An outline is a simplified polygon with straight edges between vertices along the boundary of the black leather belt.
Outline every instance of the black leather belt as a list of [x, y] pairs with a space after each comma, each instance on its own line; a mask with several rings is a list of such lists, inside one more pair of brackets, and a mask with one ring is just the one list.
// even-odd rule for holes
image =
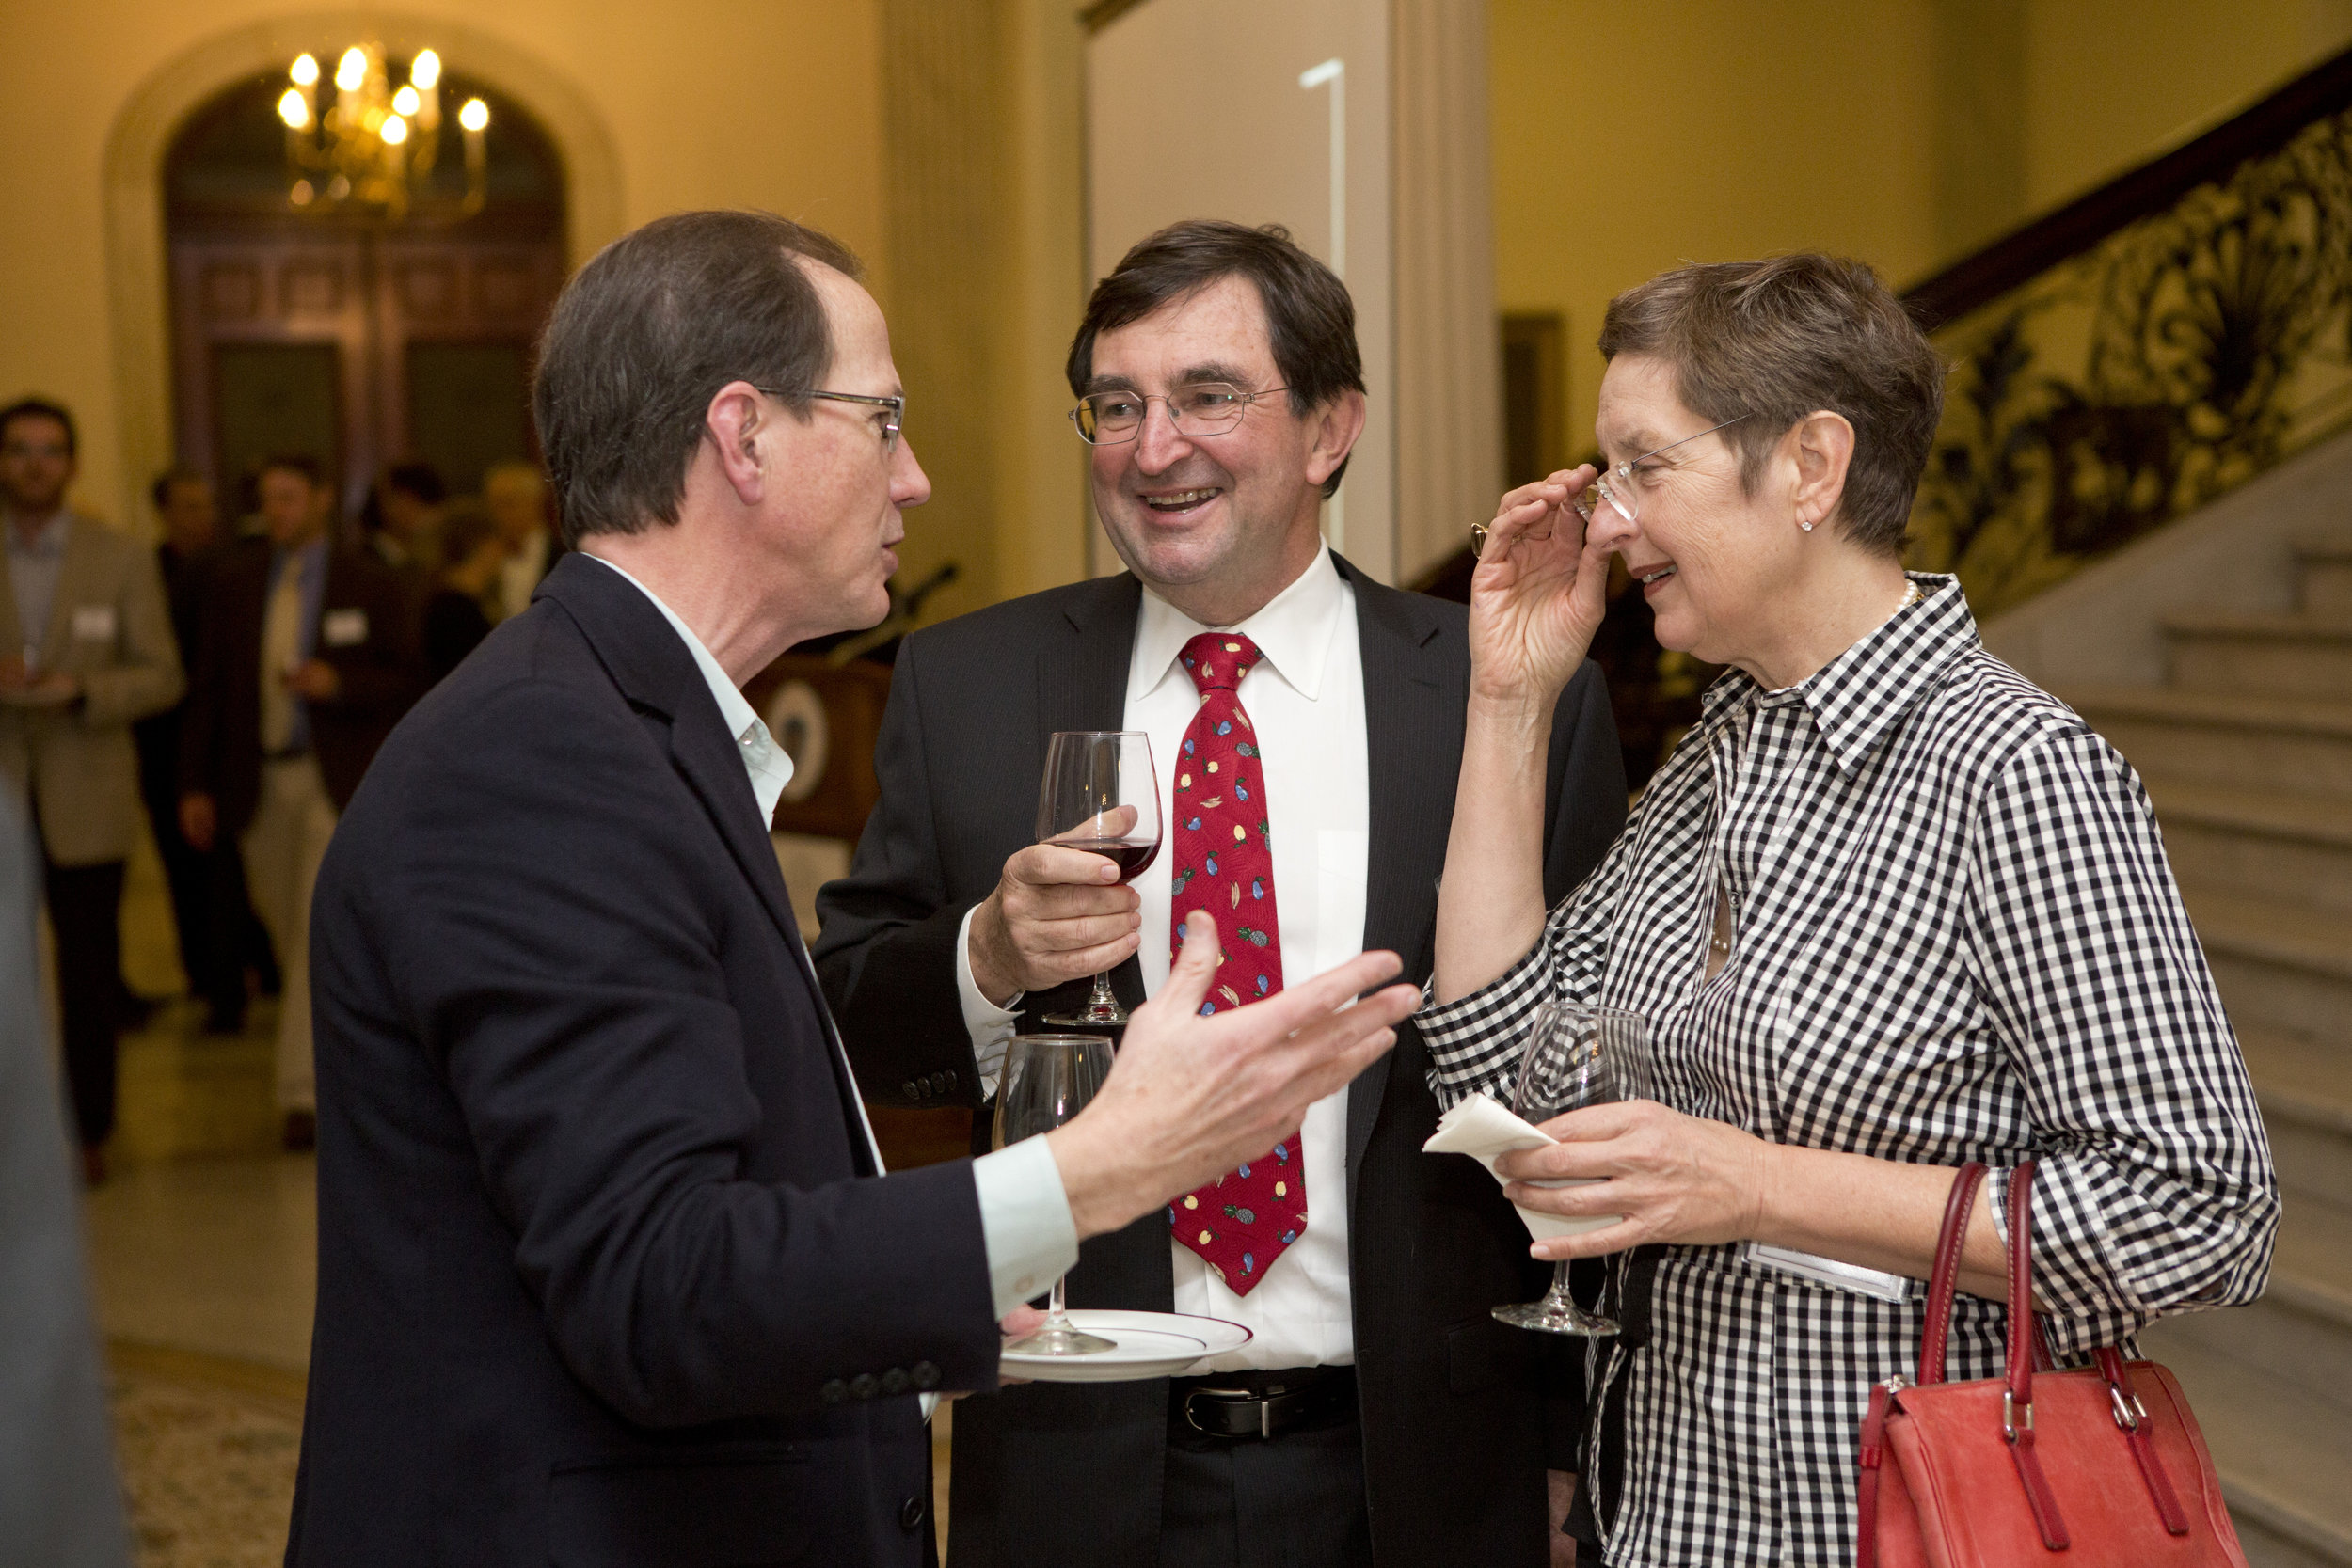
[[1249, 1371], [1170, 1380], [1170, 1418], [1191, 1431], [1215, 1437], [1240, 1440], [1266, 1440], [1295, 1430], [1352, 1415], [1356, 1405], [1355, 1368], [1327, 1366], [1267, 1371]]

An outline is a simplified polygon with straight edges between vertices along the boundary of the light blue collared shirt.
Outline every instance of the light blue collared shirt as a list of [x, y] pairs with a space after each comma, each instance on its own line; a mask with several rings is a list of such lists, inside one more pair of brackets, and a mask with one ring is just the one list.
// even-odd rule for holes
[[[974, 1160], [973, 1170], [995, 1315], [1001, 1318], [1014, 1307], [1045, 1291], [1078, 1258], [1075, 1227], [1057, 1164], [1045, 1138], [1033, 1137]], [[692, 629], [647, 586], [611, 561], [590, 554], [646, 594], [685, 642], [738, 746], [758, 800], [763, 829], [769, 824], [794, 766], [744, 696]]]
[[18, 612], [24, 657], [28, 665], [36, 661], [43, 643], [62, 567], [71, 518], [62, 508], [28, 542], [12, 518], [5, 525], [8, 572]]

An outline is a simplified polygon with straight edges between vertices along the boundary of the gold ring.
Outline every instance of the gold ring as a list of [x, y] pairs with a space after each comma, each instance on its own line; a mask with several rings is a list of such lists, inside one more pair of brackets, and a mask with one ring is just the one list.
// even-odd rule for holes
[[1470, 546], [1474, 560], [1482, 558], [1484, 546], [1489, 536], [1491, 524], [1486, 522], [1481, 522], [1473, 525], [1470, 531]]

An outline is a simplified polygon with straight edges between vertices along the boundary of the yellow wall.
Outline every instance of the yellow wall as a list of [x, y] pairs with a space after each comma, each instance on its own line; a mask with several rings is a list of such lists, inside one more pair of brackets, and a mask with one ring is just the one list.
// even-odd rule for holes
[[1929, 263], [1934, 245], [1930, 135], [1931, 17], [1923, 0], [1879, 4], [1788, 0], [1763, 7], [1709, 0], [1654, 0], [1636, 8], [1606, 0], [1491, 0], [1490, 38], [1499, 304], [1502, 309], [1565, 312], [1567, 341], [1567, 451], [1589, 450], [1601, 362], [1592, 345], [1609, 297], [1683, 261], [1724, 260], [1805, 246], [1859, 255], [1899, 278]]
[[[493, 37], [565, 82], [602, 124], [615, 156], [619, 200], [607, 203], [623, 228], [678, 208], [721, 205], [769, 207], [834, 231], [875, 262], [881, 292], [887, 295], [877, 0], [678, 0], [653, 7], [631, 0], [503, 0], [495, 8], [452, 0], [405, 0], [397, 10], [368, 12], [376, 18], [443, 19]], [[128, 490], [118, 404], [138, 401], [121, 383], [164, 367], [114, 366], [102, 175], [110, 128], [143, 86], [222, 35], [256, 23], [325, 14], [263, 0], [79, 0], [79, 4], [9, 7], [0, 62], [0, 182], [14, 219], [0, 230], [0, 398], [38, 389], [71, 404], [83, 423], [82, 505], [144, 529], [144, 502]], [[357, 20], [330, 21], [327, 37], [356, 35]]]
[[2352, 0], [2044, 0], [2026, 10], [2025, 193], [2033, 213], [2055, 206], [2223, 119], [2352, 41]]
[[[2352, 0], [1777, 0], [1764, 7], [1721, 0], [1489, 0], [1499, 294], [1502, 309], [1565, 311], [1569, 351], [1566, 450], [1588, 451], [1601, 362], [1592, 345], [1611, 295], [1680, 261], [1737, 259], [1800, 247], [1860, 256], [1901, 288], [1947, 261], [1955, 232], [1970, 246], [2086, 190], [2231, 113], [2352, 40]], [[1938, 113], [1944, 113], [1944, 158], [2006, 156], [2021, 166], [2002, 171], [1939, 166]], [[1975, 196], [1970, 213], [1939, 212], [1938, 192]], [[1984, 74], [1989, 62], [2023, 77], [2005, 91]], [[1990, 148], [1964, 134], [1971, 123], [2006, 133]], [[2007, 43], [1977, 31], [2014, 27]], [[1938, 94], [1979, 94], [1960, 106]]]

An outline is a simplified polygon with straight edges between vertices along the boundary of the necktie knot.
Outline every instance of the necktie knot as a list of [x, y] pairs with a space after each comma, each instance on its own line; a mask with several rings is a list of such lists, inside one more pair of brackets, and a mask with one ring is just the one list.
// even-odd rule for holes
[[1263, 656], [1250, 639], [1239, 633], [1207, 632], [1190, 638], [1180, 652], [1179, 660], [1200, 693], [1215, 689], [1234, 690]]

